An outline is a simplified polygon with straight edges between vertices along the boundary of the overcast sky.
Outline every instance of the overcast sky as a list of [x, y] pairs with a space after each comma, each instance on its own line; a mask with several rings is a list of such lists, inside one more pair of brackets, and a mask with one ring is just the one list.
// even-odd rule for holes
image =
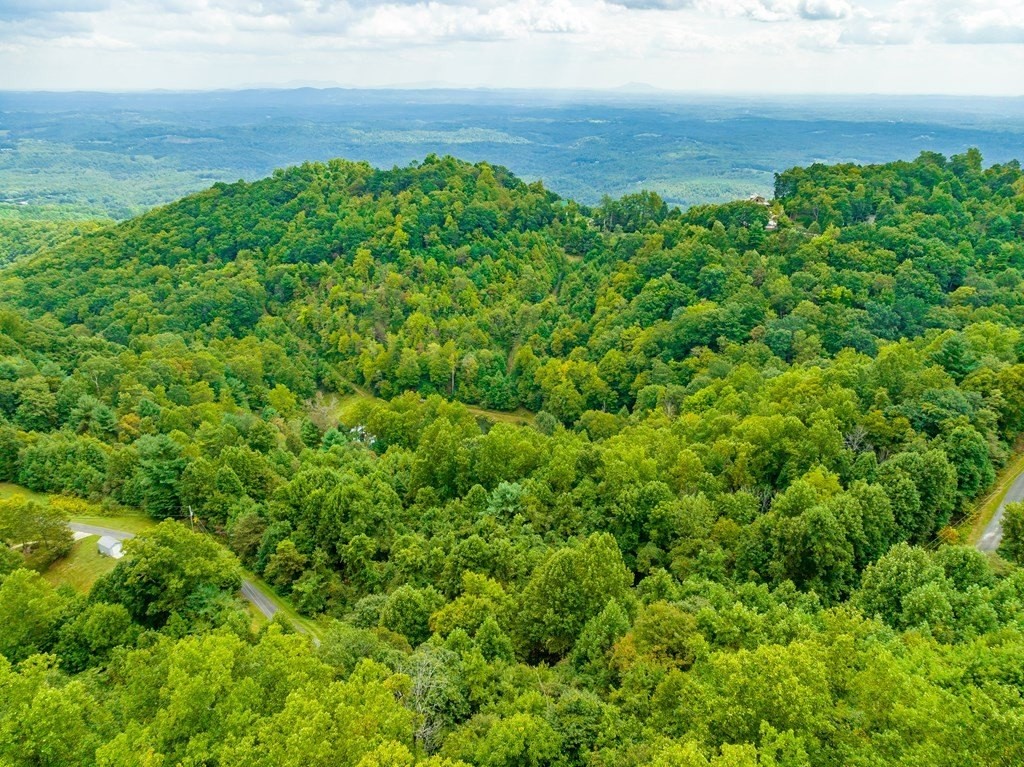
[[110, 90], [231, 88], [258, 85], [289, 85], [613, 88], [640, 83], [671, 90], [725, 93], [883, 93], [1024, 94], [1024, 0], [527, 0], [347, 0], [0, 0], [0, 89]]

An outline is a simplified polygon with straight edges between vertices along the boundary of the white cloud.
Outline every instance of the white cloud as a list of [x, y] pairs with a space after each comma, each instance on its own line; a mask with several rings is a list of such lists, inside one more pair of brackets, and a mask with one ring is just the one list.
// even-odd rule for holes
[[[955, 27], [947, 29], [945, 40], [950, 43], [957, 44], [995, 44], [1024, 45], [1024, 25], [993, 24], [971, 28]], [[1024, 72], [1020, 76], [1024, 80]]]
[[1024, 3], [1017, 0], [990, 0], [984, 3], [970, 3], [963, 5], [954, 5], [941, 20], [941, 34], [944, 41], [956, 44], [975, 44], [1024, 45]]
[[690, 8], [694, 6], [694, 0], [608, 0], [609, 4], [618, 5], [627, 8], [637, 10], [677, 10], [685, 8]]
[[10, 87], [228, 87], [256, 81], [337, 80], [350, 86], [443, 81], [459, 85], [492, 85], [613, 87], [631, 81], [683, 89], [882, 91], [897, 87], [933, 92], [953, 88], [959, 80], [934, 62], [948, 60], [954, 47], [965, 52], [957, 61], [972, 73], [972, 79], [1012, 93], [1024, 87], [1005, 76], [1024, 56], [1024, 0], [601, 0], [0, 0], [0, 63]]
[[847, 18], [853, 13], [852, 7], [844, 0], [802, 0], [797, 8], [801, 17], [810, 20], [835, 20]]

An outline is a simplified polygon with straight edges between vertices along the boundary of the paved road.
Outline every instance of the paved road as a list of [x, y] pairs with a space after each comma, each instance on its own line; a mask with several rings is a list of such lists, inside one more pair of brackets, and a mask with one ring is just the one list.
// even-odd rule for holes
[[244, 598], [250, 602], [265, 616], [269, 619], [273, 617], [278, 611], [278, 607], [261, 591], [251, 582], [247, 580], [243, 580], [241, 588], [241, 593]]
[[1002, 518], [1006, 503], [1016, 502], [1024, 500], [1024, 472], [1013, 481], [1003, 500], [979, 539], [976, 545], [979, 550], [985, 552], [993, 552], [997, 550], [1002, 539]]
[[[270, 620], [278, 610], [277, 606], [249, 580], [243, 580], [241, 590], [242, 596], [251, 603], [265, 616]], [[74, 532], [84, 533], [89, 535], [106, 536], [122, 541], [135, 537], [132, 533], [99, 526], [76, 523], [69, 523], [69, 528]]]
[[107, 536], [121, 541], [133, 538], [134, 534], [127, 532], [98, 526], [76, 523], [69, 523], [68, 527], [74, 532], [84, 533], [88, 535]]

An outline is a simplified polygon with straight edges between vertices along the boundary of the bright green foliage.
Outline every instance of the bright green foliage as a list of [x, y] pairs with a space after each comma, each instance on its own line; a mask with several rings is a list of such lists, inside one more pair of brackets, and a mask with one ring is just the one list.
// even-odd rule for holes
[[517, 616], [523, 636], [535, 647], [547, 653], [561, 655], [569, 650], [589, 620], [601, 613], [610, 600], [623, 600], [632, 580], [614, 540], [609, 534], [594, 534], [575, 546], [559, 550], [537, 569], [525, 587]]
[[116, 647], [133, 646], [140, 630], [124, 607], [118, 604], [95, 603], [87, 607], [73, 619], [65, 623], [61, 628], [58, 643], [54, 649], [61, 659], [61, 666], [72, 672], [105, 662]]
[[[990, 485], [1024, 428], [1024, 177], [1016, 163], [986, 168], [971, 154], [878, 166], [815, 166], [779, 174], [778, 199], [676, 211], [644, 193], [588, 210], [491, 166], [438, 158], [391, 172], [340, 161], [291, 169], [254, 184], [220, 185], [171, 206], [18, 261], [0, 275], [0, 475], [35, 489], [132, 506], [194, 524], [169, 521], [126, 545], [127, 557], [83, 600], [66, 597], [23, 569], [18, 544], [58, 552], [67, 535], [60, 515], [18, 502], [0, 503], [0, 655], [0, 707], [0, 763], [27, 764], [456, 765], [826, 765], [1016, 764], [1024, 761], [1024, 583], [1020, 508], [1007, 509], [1002, 562], [941, 541]], [[306, 614], [321, 618], [319, 647], [276, 620], [258, 634], [238, 605], [239, 568], [220, 540]]]
[[1024, 503], [1008, 503], [1004, 510], [1002, 522], [1003, 536], [999, 552], [1009, 560], [1024, 566]]
[[6, 576], [0, 584], [0, 653], [14, 664], [36, 653], [46, 651], [55, 643], [62, 619], [69, 607], [67, 599], [57, 592], [34, 571], [19, 569]]
[[4, 693], [0, 698], [0, 759], [11, 765], [50, 765], [64, 767], [86, 767], [95, 763], [96, 750], [111, 732], [109, 714], [105, 712], [86, 684], [76, 680], [60, 685], [53, 684], [54, 674], [49, 658], [40, 655], [22, 665], [18, 674], [13, 671], [5, 659], [0, 658], [0, 688]]
[[72, 537], [67, 525], [67, 515], [55, 506], [45, 505], [18, 497], [0, 500], [0, 545], [16, 548], [26, 562], [42, 569], [55, 560], [69, 553], [72, 545]]
[[418, 645], [429, 637], [428, 621], [430, 616], [440, 604], [441, 600], [440, 596], [433, 588], [419, 589], [407, 585], [403, 585], [394, 590], [383, 605], [380, 614], [380, 625], [406, 637], [413, 646]]
[[20, 551], [3, 546], [0, 546], [0, 581], [7, 575], [24, 566], [24, 558]]
[[494, 722], [487, 734], [479, 743], [472, 763], [485, 767], [540, 767], [553, 763], [562, 748], [559, 738], [550, 725], [540, 717], [525, 713], [518, 713]]
[[430, 626], [433, 631], [444, 636], [459, 628], [471, 633], [478, 631], [483, 624], [490, 620], [507, 624], [511, 618], [509, 614], [510, 600], [500, 583], [467, 570], [462, 577], [462, 594], [444, 606], [430, 617]]
[[[413, 714], [396, 700], [396, 694], [401, 692], [403, 681], [400, 677], [389, 677], [388, 670], [365, 660], [346, 682], [335, 682], [313, 695], [291, 695], [279, 713], [255, 731], [255, 739], [261, 744], [255, 764], [288, 767], [355, 765], [368, 753], [390, 743], [412, 743]], [[235, 750], [236, 758], [244, 756], [249, 748], [248, 744]]]
[[102, 601], [118, 603], [126, 607], [134, 620], [144, 625], [162, 627], [172, 615], [187, 616], [194, 620], [211, 607], [221, 592], [235, 593], [242, 583], [237, 563], [233, 556], [213, 540], [193, 532], [179, 523], [168, 520], [124, 544], [125, 556], [109, 574], [101, 578], [94, 587], [93, 597]]

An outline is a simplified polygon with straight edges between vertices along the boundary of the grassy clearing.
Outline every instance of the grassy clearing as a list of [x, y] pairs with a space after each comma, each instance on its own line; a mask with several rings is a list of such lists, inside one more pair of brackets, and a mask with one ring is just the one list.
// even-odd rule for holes
[[66, 508], [70, 510], [69, 519], [73, 522], [104, 527], [137, 534], [153, 527], [158, 523], [143, 512], [131, 509], [119, 508], [113, 513], [108, 512], [98, 504], [75, 498], [37, 493], [22, 486], [11, 483], [0, 483], [0, 501], [17, 497], [48, 505], [55, 499], [64, 503]]
[[375, 396], [361, 391], [356, 393], [342, 396], [334, 395], [328, 398], [331, 417], [336, 423], [343, 423], [347, 425], [353, 425], [358, 419], [358, 411], [379, 401]]
[[75, 542], [69, 555], [55, 562], [43, 573], [43, 577], [54, 586], [69, 585], [79, 593], [86, 594], [98, 578], [113, 569], [117, 560], [99, 555], [97, 548], [98, 536], [89, 536]]
[[515, 411], [508, 412], [488, 409], [467, 405], [466, 408], [472, 414], [480, 418], [484, 418], [496, 423], [506, 423], [519, 426], [533, 426], [535, 414], [521, 407]]
[[27, 500], [33, 500], [42, 503], [49, 503], [49, 498], [47, 495], [35, 492], [21, 486], [15, 484], [4, 482], [0, 482], [0, 500], [6, 500], [12, 498], [23, 498]]
[[[352, 425], [358, 420], [359, 411], [375, 403], [383, 401], [367, 391], [353, 386], [355, 390], [353, 394], [343, 395], [332, 394], [325, 397], [325, 403], [334, 422]], [[475, 417], [489, 420], [494, 423], [504, 423], [520, 426], [533, 426], [535, 414], [523, 408], [509, 412], [490, 409], [462, 404]]]
[[975, 544], [981, 536], [989, 522], [998, 509], [1011, 485], [1024, 470], [1024, 451], [1019, 444], [1016, 455], [999, 474], [992, 492], [978, 503], [974, 510], [960, 525], [961, 536], [966, 534], [968, 543]]

